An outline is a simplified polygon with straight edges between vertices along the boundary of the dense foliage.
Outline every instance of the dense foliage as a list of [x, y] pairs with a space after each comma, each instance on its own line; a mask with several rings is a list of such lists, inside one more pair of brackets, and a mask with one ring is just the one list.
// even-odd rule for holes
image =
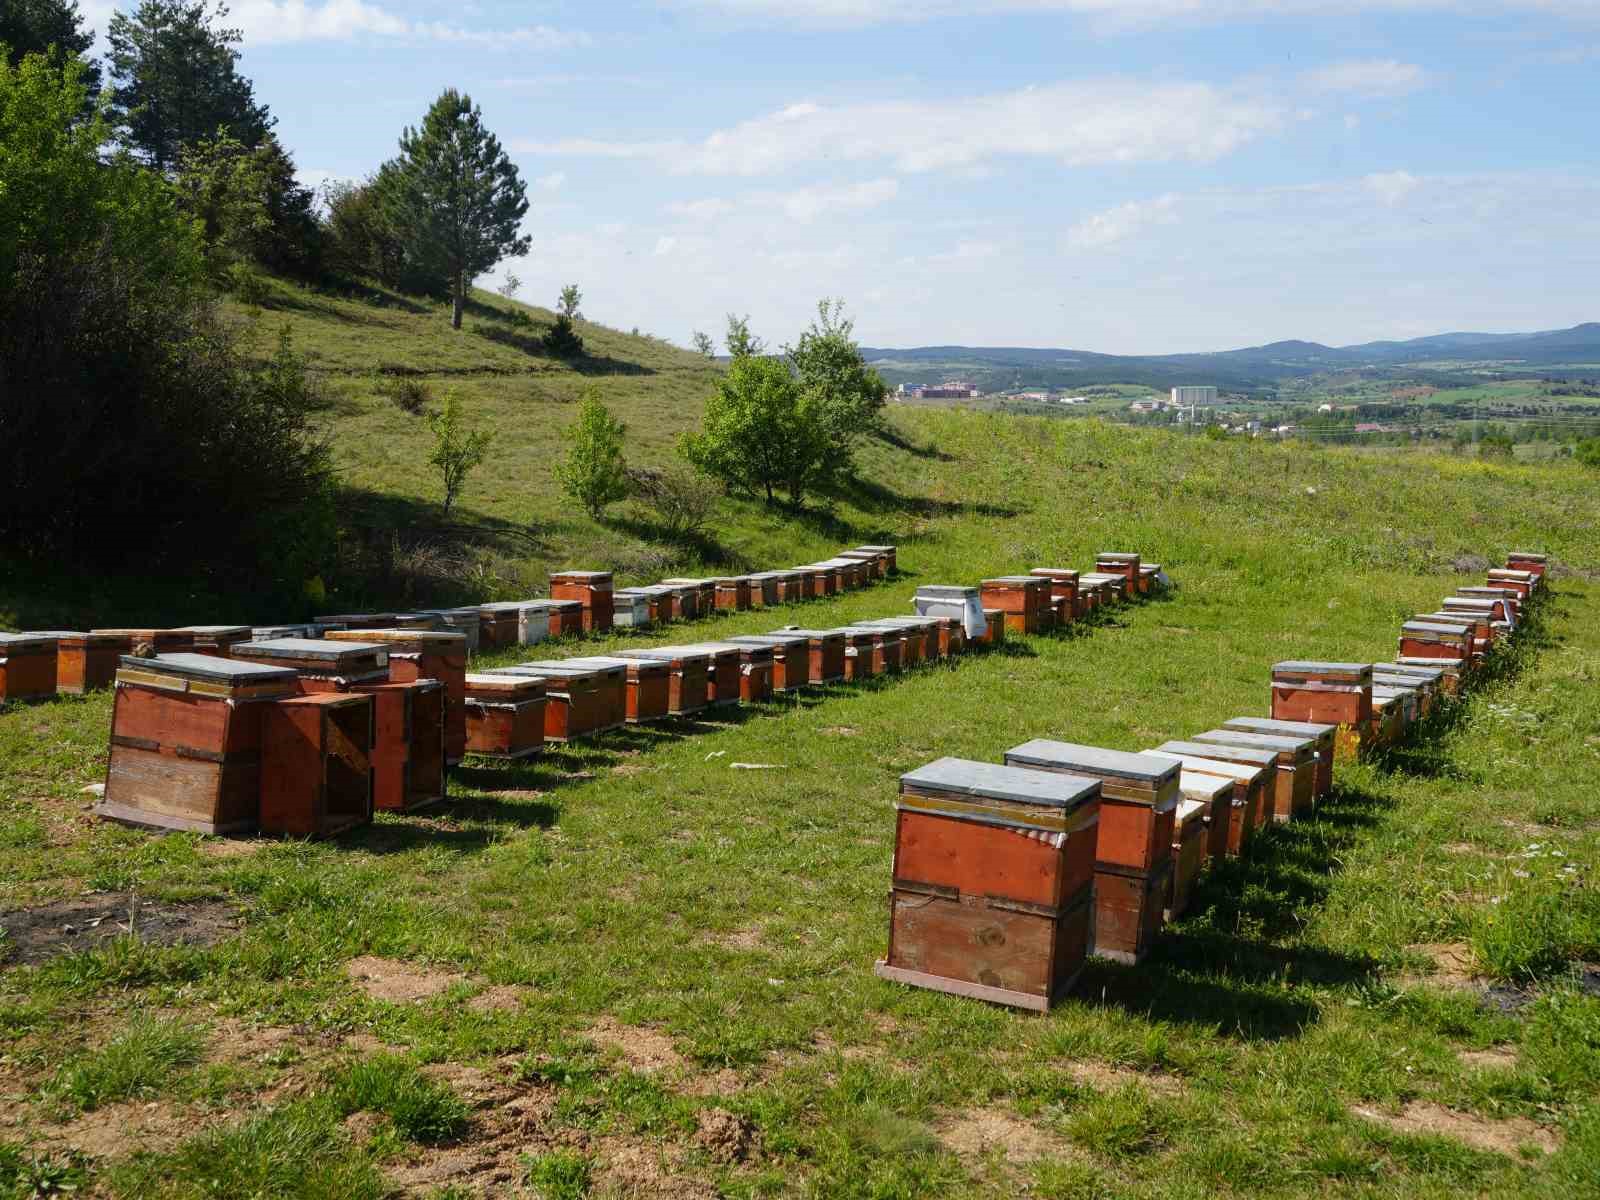
[[[19, 66], [24, 57], [31, 54], [50, 55], [60, 60], [86, 56], [94, 41], [93, 31], [84, 27], [82, 15], [75, 0], [6, 0], [0, 7], [0, 45], [6, 46], [8, 65]], [[100, 85], [100, 67], [96, 64], [86, 61], [81, 79], [90, 98], [99, 92]]]
[[596, 393], [592, 391], [584, 397], [577, 420], [568, 434], [567, 460], [558, 467], [558, 476], [565, 492], [580, 503], [591, 516], [598, 518], [609, 504], [625, 499], [629, 493], [628, 473], [623, 447], [625, 426], [614, 418]]

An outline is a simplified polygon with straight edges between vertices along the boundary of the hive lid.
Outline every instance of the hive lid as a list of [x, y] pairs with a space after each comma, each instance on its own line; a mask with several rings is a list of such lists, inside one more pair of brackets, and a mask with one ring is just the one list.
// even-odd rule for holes
[[186, 633], [196, 636], [205, 636], [210, 637], [248, 635], [252, 632], [251, 627], [226, 625], [194, 625], [185, 627], [176, 627], [173, 632]]
[[1154, 759], [1146, 755], [1042, 739], [1035, 739], [1006, 751], [1006, 762], [1081, 770], [1086, 773], [1128, 779], [1157, 786], [1176, 779], [1178, 768], [1176, 764]]
[[770, 579], [775, 580], [780, 578], [786, 573], [774, 571], [765, 571], [751, 574], [745, 577], [752, 581], [765, 581]]
[[980, 600], [981, 592], [980, 588], [951, 585], [924, 585], [917, 588], [915, 597], [919, 599], [965, 602]]
[[1099, 552], [1096, 557], [1098, 561], [1129, 563], [1137, 563], [1142, 559], [1139, 554], [1123, 552]]
[[1381, 674], [1406, 676], [1434, 682], [1442, 677], [1444, 673], [1441, 668], [1424, 666], [1413, 663], [1396, 662], [1374, 664], [1374, 675]]
[[1226, 775], [1209, 773], [1189, 767], [1180, 761], [1180, 774], [1179, 785], [1181, 793], [1193, 799], [1205, 801], [1213, 800], [1219, 796], [1230, 796], [1237, 780]]
[[578, 600], [551, 600], [540, 602], [539, 607], [550, 610], [569, 611], [575, 609], [582, 610], [582, 602]]
[[1535, 573], [1513, 568], [1491, 568], [1487, 573], [1489, 578], [1503, 579], [1533, 583], [1540, 577]]
[[507, 602], [490, 602], [478, 606], [479, 614], [488, 613], [496, 614], [507, 612], [519, 612], [532, 606], [528, 601], [509, 601]]
[[1158, 563], [1147, 563], [1141, 563], [1140, 569], [1140, 573], [1146, 575], [1156, 575], [1161, 573], [1162, 569], [1162, 564]]
[[727, 640], [719, 640], [688, 644], [683, 647], [685, 649], [705, 652], [713, 655], [737, 652], [742, 654], [748, 652], [752, 647]]
[[607, 571], [565, 570], [551, 573], [551, 580], [562, 579], [583, 580], [591, 582], [608, 581], [614, 578], [614, 572]]
[[1515, 551], [1508, 554], [1508, 560], [1530, 561], [1544, 563], [1548, 563], [1548, 557], [1546, 553], [1526, 551]]
[[844, 639], [846, 632], [844, 626], [831, 629], [823, 630], [814, 630], [798, 629], [782, 632], [792, 632], [814, 640], [818, 639], [827, 640]]
[[1055, 579], [1076, 580], [1082, 575], [1080, 571], [1074, 569], [1051, 567], [1038, 567], [1030, 570], [1031, 576]]
[[234, 655], [240, 658], [259, 658], [309, 661], [334, 666], [369, 658], [376, 654], [383, 662], [387, 662], [388, 647], [383, 644], [323, 639], [285, 638], [265, 641], [247, 642], [233, 648]]
[[1414, 667], [1419, 666], [1428, 666], [1441, 671], [1442, 674], [1459, 674], [1464, 666], [1465, 659], [1459, 656], [1447, 657], [1432, 657], [1402, 656], [1396, 660], [1397, 665]]
[[1098, 780], [1068, 774], [1034, 771], [946, 756], [900, 777], [901, 789], [913, 792], [942, 792], [1065, 809], [1076, 808], [1098, 797], [1101, 785]]
[[45, 650], [51, 647], [55, 639], [45, 636], [8, 633], [0, 632], [0, 647], [13, 651], [24, 650]]
[[[1208, 802], [1186, 796], [1181, 799], [1177, 807], [1175, 821], [1178, 829], [1183, 829], [1195, 822], [1203, 819], [1209, 807]], [[1180, 779], [1180, 791], [1182, 786]]]
[[560, 661], [572, 666], [587, 667], [610, 671], [621, 670], [654, 670], [658, 668], [663, 672], [669, 669], [669, 664], [658, 660], [634, 658], [625, 658], [607, 655], [595, 655], [574, 658]]
[[1452, 605], [1460, 606], [1469, 611], [1489, 612], [1504, 601], [1473, 595], [1464, 595], [1458, 594], [1445, 597], [1443, 603], [1447, 608]]
[[1268, 718], [1240, 717], [1225, 722], [1226, 728], [1266, 734], [1275, 734], [1305, 737], [1315, 739], [1335, 733], [1337, 727], [1331, 724], [1291, 721]]
[[370, 621], [391, 622], [397, 614], [391, 613], [365, 613], [363, 614], [340, 614], [316, 616], [313, 621], [318, 624], [347, 624], [353, 622]]
[[1286, 736], [1227, 729], [1214, 729], [1193, 736], [1190, 740], [1203, 743], [1250, 747], [1290, 753], [1309, 752], [1314, 749], [1314, 739], [1307, 737]]
[[694, 578], [674, 577], [661, 580], [663, 584], [676, 587], [690, 586], [699, 587], [709, 583], [715, 583], [712, 578]]
[[618, 658], [605, 663], [597, 659], [573, 658], [562, 660], [535, 660], [519, 665], [552, 674], [613, 674], [626, 670], [626, 660]]
[[1120, 585], [1126, 582], [1125, 577], [1119, 574], [1110, 574], [1095, 572], [1084, 572], [1080, 574], [1080, 582], [1101, 585]]
[[704, 663], [709, 661], [711, 656], [708, 652], [687, 647], [650, 647], [638, 649], [622, 650], [617, 652], [618, 657], [650, 659], [671, 662], [675, 661]]
[[1456, 636], [1465, 636], [1471, 627], [1459, 624], [1446, 624], [1430, 620], [1417, 620], [1404, 623], [1401, 631], [1406, 634], [1448, 634]]
[[534, 696], [541, 692], [545, 682], [544, 677], [533, 675], [517, 675], [490, 673], [479, 673], [465, 675], [465, 690], [467, 694], [490, 695], [511, 698], [522, 695]]
[[1036, 586], [1046, 581], [1041, 577], [1030, 575], [1008, 575], [1010, 576], [992, 577], [982, 581], [985, 586], [992, 584], [1025, 585]]
[[856, 548], [860, 550], [876, 552], [892, 552], [897, 550], [897, 546], [891, 545], [863, 545]]
[[58, 640], [64, 638], [72, 638], [88, 636], [85, 631], [52, 630], [50, 631], [25, 631], [5, 636], [35, 639], [40, 638]]
[[896, 629], [909, 630], [913, 629], [926, 630], [940, 625], [943, 619], [935, 616], [916, 616], [912, 617], [893, 617], [873, 619], [856, 622], [857, 626], [864, 626], [885, 629]]
[[[1215, 758], [1216, 747], [1195, 747], [1211, 752], [1207, 754], [1184, 754], [1162, 749], [1145, 751], [1155, 757], [1167, 758], [1179, 764], [1182, 772], [1214, 777], [1231, 781], [1253, 782], [1275, 764], [1254, 765]], [[1180, 790], [1185, 786], [1180, 774]], [[1176, 746], [1183, 743], [1167, 743]]]
[[142, 629], [112, 628], [101, 629], [97, 628], [90, 631], [92, 636], [97, 636], [123, 638], [131, 638], [137, 640], [163, 637], [182, 636], [181, 631], [172, 628], [152, 629], [148, 628]]
[[465, 633], [430, 630], [391, 629], [329, 631], [323, 640], [342, 644], [357, 643], [367, 645], [380, 644], [392, 653], [419, 653], [428, 648], [445, 649], [461, 649], [466, 646], [467, 638]]
[[1215, 759], [1224, 757], [1236, 761], [1243, 761], [1259, 767], [1276, 767], [1278, 754], [1270, 750], [1182, 740], [1164, 742], [1155, 753], [1183, 758]]
[[1416, 684], [1396, 683], [1375, 685], [1374, 690], [1375, 701], [1379, 699], [1390, 700], [1403, 695], [1418, 695], [1421, 688]]
[[1300, 660], [1289, 660], [1274, 664], [1272, 670], [1273, 674], [1300, 675], [1327, 675], [1360, 676], [1370, 674], [1371, 667], [1367, 664]]
[[197, 654], [165, 654], [150, 658], [123, 656], [120, 661], [123, 667], [136, 671], [220, 684], [235, 687], [269, 684], [282, 684], [286, 690], [294, 687], [299, 674], [292, 669]]
[[763, 635], [744, 635], [729, 637], [728, 642], [745, 645], [757, 645], [770, 648], [779, 646], [788, 647], [809, 642], [809, 636], [798, 632], [792, 633], [779, 633]]

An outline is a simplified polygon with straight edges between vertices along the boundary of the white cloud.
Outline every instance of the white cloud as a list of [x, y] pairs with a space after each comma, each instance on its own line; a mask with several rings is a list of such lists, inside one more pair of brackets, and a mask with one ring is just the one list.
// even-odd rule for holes
[[567, 181], [567, 174], [561, 170], [537, 177], [534, 181], [535, 186], [544, 191], [552, 192], [560, 190]]
[[672, 254], [678, 244], [678, 239], [670, 236], [662, 236], [657, 239], [653, 252], [654, 257], [662, 257]]
[[1354, 60], [1337, 63], [1303, 73], [1301, 79], [1305, 86], [1316, 92], [1335, 94], [1348, 94], [1369, 98], [1392, 98], [1412, 93], [1426, 85], [1426, 73], [1419, 65], [1389, 60]]
[[899, 182], [891, 177], [853, 184], [812, 186], [786, 191], [759, 191], [747, 193], [735, 199], [713, 197], [694, 201], [669, 203], [666, 207], [669, 214], [689, 221], [703, 223], [725, 218], [738, 211], [779, 212], [794, 223], [807, 224], [826, 217], [869, 210], [892, 200], [899, 194]]
[[1369, 174], [1362, 180], [1365, 187], [1387, 206], [1395, 206], [1408, 198], [1422, 185], [1422, 181], [1415, 176], [1402, 170], [1390, 172]]
[[1127, 202], [1087, 217], [1072, 226], [1067, 232], [1067, 244], [1074, 249], [1101, 249], [1126, 240], [1148, 226], [1155, 224], [1171, 224], [1176, 222], [1179, 196], [1168, 194], [1152, 200]]
[[1043, 157], [1069, 165], [1211, 162], [1282, 126], [1288, 117], [1279, 104], [1266, 99], [1229, 92], [1206, 83], [1150, 83], [1122, 78], [1102, 78], [950, 100], [884, 102], [834, 106], [800, 104], [720, 130], [696, 142], [609, 142], [582, 138], [547, 143], [521, 139], [512, 144], [518, 152], [655, 160], [674, 172], [752, 176], [775, 173], [816, 162], [885, 162], [901, 172], [950, 171], [975, 167], [1003, 156]]
[[694, 222], [710, 222], [727, 216], [736, 211], [738, 205], [733, 201], [721, 198], [706, 198], [692, 201], [669, 203], [666, 207], [669, 214]]

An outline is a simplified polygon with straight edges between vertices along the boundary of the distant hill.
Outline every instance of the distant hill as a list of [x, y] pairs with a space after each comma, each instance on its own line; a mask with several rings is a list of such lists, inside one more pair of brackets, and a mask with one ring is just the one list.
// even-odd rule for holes
[[991, 391], [1010, 386], [1073, 387], [1120, 383], [1165, 387], [1182, 384], [1214, 384], [1227, 390], [1260, 393], [1273, 391], [1278, 382], [1328, 372], [1407, 368], [1436, 372], [1492, 363], [1508, 373], [1593, 374], [1600, 370], [1600, 323], [1587, 323], [1563, 330], [1516, 333], [1451, 332], [1403, 341], [1381, 341], [1339, 348], [1296, 339], [1219, 352], [1142, 356], [1124, 356], [1061, 348], [938, 346], [905, 349], [867, 348], [863, 351], [890, 383], [934, 382], [958, 374]]

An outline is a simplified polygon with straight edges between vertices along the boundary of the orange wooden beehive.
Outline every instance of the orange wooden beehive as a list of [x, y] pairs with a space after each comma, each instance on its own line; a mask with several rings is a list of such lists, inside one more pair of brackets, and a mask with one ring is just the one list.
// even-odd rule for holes
[[355, 685], [350, 693], [369, 696], [373, 705], [373, 739], [371, 751], [374, 809], [407, 813], [442, 803], [446, 797], [446, 765], [445, 736], [447, 705], [445, 685], [435, 679]]
[[898, 800], [888, 955], [876, 965], [877, 974], [892, 981], [1042, 1012], [1072, 988], [1081, 973], [1089, 945], [1100, 786], [1095, 780], [945, 758], [903, 776]]
[[1314, 739], [1307, 737], [1283, 736], [1223, 728], [1192, 735], [1188, 740], [1196, 743], [1265, 751], [1275, 755], [1277, 773], [1272, 784], [1273, 816], [1278, 823], [1286, 822], [1311, 812], [1316, 796], [1317, 763]]
[[559, 741], [594, 735], [622, 727], [626, 722], [628, 687], [627, 669], [621, 663], [572, 660], [535, 660], [512, 669], [544, 675], [547, 681], [546, 739]]
[[1173, 862], [1168, 893], [1165, 901], [1164, 920], [1175, 920], [1187, 910], [1196, 881], [1208, 857], [1208, 829], [1206, 821], [1208, 804], [1185, 796], [1179, 801], [1174, 826]]
[[777, 634], [736, 636], [725, 639], [731, 644], [767, 649], [771, 655], [771, 685], [774, 692], [795, 691], [808, 683], [810, 638], [803, 634], [775, 633]]
[[644, 659], [663, 662], [668, 665], [668, 713], [675, 716], [688, 715], [703, 711], [708, 706], [712, 657], [707, 651], [683, 647], [650, 647], [641, 649], [619, 651], [616, 657], [628, 659]]
[[671, 672], [670, 665], [665, 661], [643, 658], [627, 658], [607, 656], [589, 656], [560, 661], [570, 666], [591, 666], [623, 669], [626, 678], [625, 721], [631, 724], [663, 719], [669, 715]]
[[715, 607], [719, 611], [743, 611], [751, 608], [750, 585], [748, 576], [737, 576], [733, 577], [720, 577], [713, 580], [714, 588]]
[[233, 648], [231, 659], [291, 669], [297, 672], [299, 689], [304, 694], [348, 691], [356, 685], [389, 682], [389, 649], [379, 642], [352, 642], [329, 637], [318, 639], [287, 639], [242, 643]]
[[1548, 563], [1548, 554], [1526, 551], [1514, 551], [1508, 554], [1505, 565], [1508, 570], [1524, 571], [1539, 578], [1535, 586], [1542, 586], [1547, 573]]
[[1136, 964], [1146, 956], [1161, 925], [1169, 886], [1175, 818], [1179, 800], [1179, 765], [1163, 758], [1038, 739], [1006, 751], [1005, 763], [1031, 770], [1051, 771], [1100, 780], [1101, 805], [1096, 848], [1093, 953], [1123, 963]]
[[777, 586], [777, 599], [779, 603], [793, 603], [807, 598], [806, 576], [804, 572], [792, 569], [773, 572]]
[[254, 639], [252, 627], [238, 626], [191, 626], [179, 628], [176, 632], [191, 635], [194, 652], [224, 658], [230, 657], [231, 647]]
[[1371, 697], [1371, 665], [1365, 664], [1311, 661], [1285, 661], [1273, 665], [1271, 681], [1271, 716], [1275, 719], [1334, 725], [1339, 729], [1336, 735], [1336, 754], [1353, 758], [1371, 737], [1372, 708]]
[[256, 827], [262, 787], [264, 715], [279, 701], [296, 695], [297, 680], [294, 671], [185, 653], [149, 659], [125, 656], [117, 674], [105, 792], [95, 811], [104, 818], [128, 824], [214, 834], [242, 832]]
[[1215, 773], [1209, 773], [1183, 768], [1180, 762], [1179, 788], [1183, 799], [1203, 805], [1204, 840], [1204, 859], [1215, 863], [1226, 857], [1233, 823], [1233, 809], [1235, 802], [1235, 780]]
[[859, 623], [865, 626], [900, 631], [906, 643], [902, 658], [906, 666], [913, 666], [923, 662], [936, 661], [942, 657], [949, 642], [947, 637], [943, 635], [944, 623], [940, 618], [932, 616], [917, 616], [874, 619]]
[[1100, 552], [1096, 559], [1096, 569], [1098, 573], [1118, 575], [1122, 578], [1124, 587], [1124, 596], [1129, 598], [1141, 593], [1140, 555], [1121, 552]]
[[581, 626], [584, 631], [603, 633], [612, 630], [614, 575], [607, 571], [565, 571], [552, 574], [550, 578], [550, 596], [554, 600], [579, 601], [582, 607]]
[[850, 626], [843, 629], [846, 639], [846, 681], [858, 681], [871, 679], [886, 672], [884, 645], [886, 637], [891, 638], [898, 644], [900, 637], [897, 631], [863, 626]]
[[465, 684], [467, 661], [467, 638], [460, 631], [384, 630], [358, 631], [330, 631], [324, 638], [331, 643], [352, 642], [365, 645], [381, 645], [388, 651], [387, 680], [395, 684], [435, 679], [445, 688], [445, 749], [447, 766], [461, 762], [467, 747]]
[[1306, 738], [1313, 740], [1316, 763], [1314, 794], [1316, 799], [1325, 799], [1331, 795], [1333, 783], [1333, 766], [1337, 726], [1323, 723], [1289, 721], [1266, 718], [1239, 717], [1224, 722], [1223, 729], [1262, 734]]
[[684, 648], [705, 653], [711, 656], [711, 684], [708, 688], [711, 704], [764, 702], [772, 697], [775, 653], [772, 646], [745, 639], [729, 639], [715, 642], [698, 643]]
[[13, 701], [43, 698], [55, 694], [57, 676], [58, 638], [23, 635], [0, 632], [0, 706]]
[[[1057, 626], [1063, 625], [1075, 619], [1079, 614], [1078, 588], [1080, 571], [1063, 568], [1033, 568], [1029, 574], [1048, 580], [1052, 604], [1057, 607]], [[1064, 600], [1065, 606], [1063, 611], [1061, 604]]]
[[1399, 643], [1399, 656], [1405, 658], [1461, 660], [1470, 663], [1474, 652], [1474, 638], [1470, 627], [1462, 623], [1414, 620], [1403, 623]]
[[986, 612], [993, 609], [1003, 612], [1007, 634], [1032, 634], [1046, 631], [1050, 617], [1051, 580], [1034, 576], [1007, 576], [983, 580], [980, 587], [981, 602]]
[[464, 680], [467, 741], [467, 749], [472, 753], [493, 758], [515, 760], [526, 758], [541, 751], [545, 741], [546, 680], [542, 677], [483, 673], [467, 675]]
[[63, 636], [58, 643], [57, 668], [57, 691], [68, 694], [82, 694], [112, 685], [121, 656], [134, 654], [137, 649], [147, 646], [149, 654], [158, 655], [190, 652], [193, 647], [192, 635], [169, 629], [96, 629], [84, 634]]
[[992, 648], [1004, 643], [1006, 635], [1005, 613], [1001, 610], [984, 607], [982, 611], [985, 619], [985, 632], [977, 640], [977, 644]]
[[863, 545], [855, 548], [860, 551], [873, 553], [877, 557], [881, 567], [878, 573], [881, 577], [896, 573], [897, 569], [897, 547], [892, 545]]
[[1127, 578], [1123, 573], [1096, 572], [1084, 572], [1080, 577], [1080, 586], [1090, 586], [1098, 589], [1097, 606], [1102, 607], [1126, 601], [1131, 599]]
[[779, 574], [774, 572], [761, 572], [748, 576], [750, 607], [755, 608], [762, 608], [774, 606], [780, 602]]
[[1490, 569], [1487, 573], [1486, 582], [1488, 586], [1502, 587], [1515, 593], [1520, 600], [1527, 602], [1534, 592], [1538, 577], [1529, 571], [1506, 569]]
[[[1183, 772], [1227, 781], [1233, 787], [1231, 808], [1226, 820], [1225, 854], [1236, 856], [1244, 854], [1258, 829], [1270, 819], [1270, 787], [1276, 766], [1233, 761], [1219, 757], [1219, 748], [1184, 742], [1167, 742], [1162, 747], [1146, 752], [1178, 762]], [[1180, 773], [1180, 790], [1184, 785]]]
[[843, 629], [819, 630], [792, 630], [808, 638], [807, 682], [811, 684], [824, 684], [842, 681], [845, 677], [846, 641]]
[[346, 693], [323, 693], [276, 701], [262, 711], [262, 738], [260, 829], [263, 833], [296, 837], [329, 837], [371, 822], [373, 813], [372, 763], [373, 705], [371, 696]]

